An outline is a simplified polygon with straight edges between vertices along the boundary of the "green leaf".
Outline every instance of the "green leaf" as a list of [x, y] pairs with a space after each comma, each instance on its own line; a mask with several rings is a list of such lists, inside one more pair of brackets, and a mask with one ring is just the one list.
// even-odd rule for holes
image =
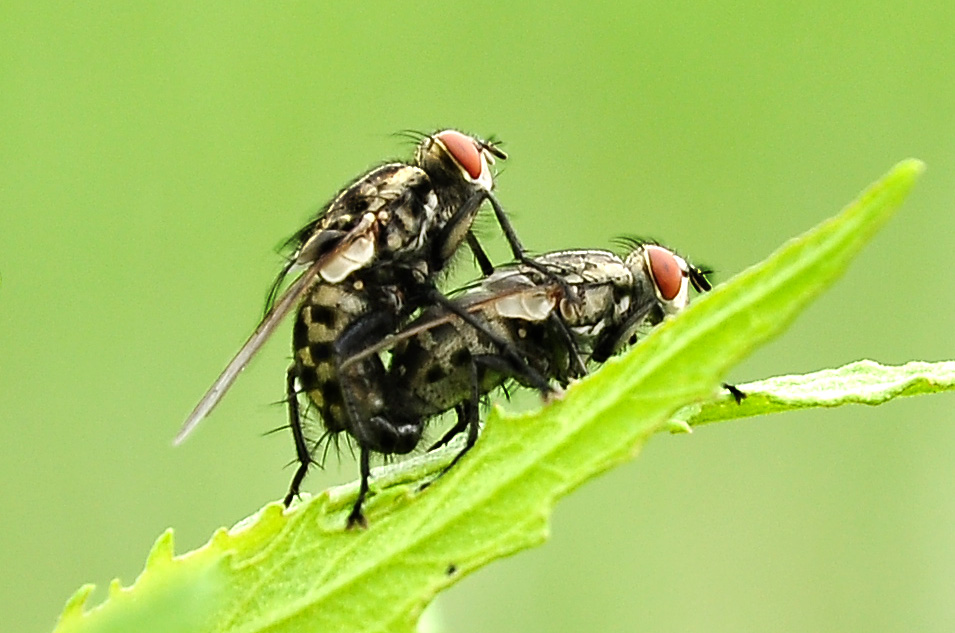
[[955, 360], [934, 363], [914, 361], [901, 366], [885, 366], [870, 360], [862, 360], [834, 369], [828, 369], [808, 374], [779, 376], [737, 386], [747, 397], [739, 405], [729, 396], [685, 408], [674, 416], [672, 430], [681, 431], [689, 427], [727, 420], [808, 408], [830, 408], [850, 404], [880, 405], [898, 397], [942, 392], [955, 390]]
[[[653, 432], [674, 427], [671, 419], [680, 408], [710, 401], [720, 392], [720, 379], [740, 359], [788, 325], [799, 311], [838, 277], [861, 248], [895, 212], [923, 168], [912, 159], [898, 165], [835, 218], [825, 222], [699, 300], [677, 318], [666, 321], [622, 359], [612, 359], [602, 370], [568, 389], [565, 396], [533, 414], [511, 416], [494, 410], [475, 449], [446, 475], [422, 491], [419, 482], [449, 461], [451, 450], [425, 456], [376, 472], [367, 509], [370, 528], [359, 532], [344, 532], [345, 517], [356, 492], [355, 485], [330, 490], [285, 512], [275, 503], [229, 531], [219, 531], [205, 547], [174, 559], [171, 532], [162, 535], [151, 553], [144, 571], [131, 588], [121, 589], [115, 582], [105, 603], [86, 612], [85, 605], [91, 587], [84, 587], [69, 601], [56, 630], [62, 633], [78, 631], [411, 631], [423, 608], [437, 592], [490, 561], [543, 542], [554, 501], [593, 476], [636, 454]], [[851, 385], [837, 397], [823, 380], [806, 386], [820, 390], [820, 404], [853, 398]], [[762, 391], [749, 384], [752, 394], [737, 413], [765, 406]], [[716, 409], [703, 408], [695, 420], [701, 422]], [[806, 407], [813, 395], [804, 390]], [[911, 389], [925, 388], [916, 379]]]

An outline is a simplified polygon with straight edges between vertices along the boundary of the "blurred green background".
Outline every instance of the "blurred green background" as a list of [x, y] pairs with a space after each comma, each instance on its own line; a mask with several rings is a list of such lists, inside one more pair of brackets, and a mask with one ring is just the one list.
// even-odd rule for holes
[[[735, 370], [732, 381], [820, 369], [868, 357], [887, 363], [955, 358], [952, 310], [955, 285], [955, 4], [939, 3], [590, 3], [362, 3], [359, 8], [330, 8], [318, 3], [53, 4], [5, 2], [0, 6], [0, 483], [3, 523], [0, 605], [5, 631], [47, 631], [66, 599], [83, 582], [133, 581], [156, 535], [172, 525], [180, 552], [198, 546], [220, 525], [230, 525], [286, 491], [291, 438], [262, 433], [285, 422], [282, 397], [290, 324], [274, 337], [202, 429], [179, 449], [169, 443], [181, 421], [258, 320], [268, 285], [282, 262], [273, 250], [343, 184], [379, 160], [411, 155], [395, 131], [453, 126], [507, 141], [498, 191], [526, 244], [537, 250], [609, 246], [612, 237], [629, 233], [654, 237], [729, 277], [836, 210], [898, 160], [915, 155], [930, 166], [908, 203], [841, 281], [780, 338]], [[641, 458], [582, 488], [557, 507], [550, 544], [472, 574], [440, 598], [436, 617], [451, 631], [738, 631], [953, 630], [955, 626], [955, 399], [939, 395], [872, 408], [846, 408], [727, 423], [652, 441]], [[305, 485], [312, 491], [356, 477], [348, 456]]]

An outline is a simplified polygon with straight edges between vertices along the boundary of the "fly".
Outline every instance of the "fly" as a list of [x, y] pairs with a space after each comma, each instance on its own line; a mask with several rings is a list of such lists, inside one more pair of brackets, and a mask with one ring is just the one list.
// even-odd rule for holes
[[[444, 445], [459, 433], [468, 430], [465, 445], [447, 468], [457, 463], [478, 440], [480, 399], [510, 379], [548, 395], [550, 380], [564, 387], [581, 372], [575, 351], [587, 360], [598, 363], [636, 340], [643, 332], [686, 307], [691, 285], [700, 293], [712, 289], [704, 272], [667, 248], [651, 243], [636, 243], [624, 258], [604, 250], [572, 250], [543, 254], [534, 260], [549, 273], [524, 265], [501, 268], [454, 300], [456, 311], [438, 305], [428, 308], [406, 328], [341, 363], [344, 371], [373, 361], [383, 381], [376, 399], [363, 414], [370, 417], [368, 425], [406, 429], [410, 444], [418, 444], [425, 424], [434, 417], [452, 409], [458, 415], [455, 425], [431, 449]], [[507, 343], [524, 362], [516, 364], [489, 340], [488, 331]], [[378, 353], [391, 348], [391, 363], [386, 372]], [[472, 315], [481, 327], [460, 318], [461, 311]], [[368, 488], [363, 483], [359, 504]], [[574, 345], [566, 344], [568, 334]]]

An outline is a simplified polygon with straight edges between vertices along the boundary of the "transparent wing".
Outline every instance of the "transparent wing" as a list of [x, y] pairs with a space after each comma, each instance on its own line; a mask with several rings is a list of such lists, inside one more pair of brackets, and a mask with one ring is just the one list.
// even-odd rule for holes
[[316, 277], [342, 253], [347, 251], [358, 241], [366, 238], [375, 223], [374, 215], [368, 214], [343, 238], [340, 246], [318, 258], [277, 298], [249, 338], [221, 373], [190, 414], [174, 439], [174, 445], [180, 444], [215, 407], [253, 357], [275, 330], [282, 320], [298, 303]]
[[[552, 312], [562, 294], [558, 283], [523, 285], [499, 290], [493, 293], [475, 292], [473, 297], [464, 296], [454, 301], [462, 311], [473, 314], [493, 306], [503, 318], [522, 318], [529, 321], [542, 321]], [[384, 337], [376, 343], [367, 347], [342, 361], [341, 369], [345, 369], [375, 354], [392, 348], [401, 342], [459, 318], [453, 311], [441, 309], [428, 312], [398, 332]]]

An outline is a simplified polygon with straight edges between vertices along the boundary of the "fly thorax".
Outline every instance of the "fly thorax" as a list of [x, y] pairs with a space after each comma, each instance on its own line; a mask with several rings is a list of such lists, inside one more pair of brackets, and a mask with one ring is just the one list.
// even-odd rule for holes
[[369, 202], [369, 212], [376, 214], [379, 229], [378, 244], [380, 251], [379, 258], [387, 260], [393, 259], [403, 253], [419, 251], [422, 245], [422, 236], [427, 234], [435, 220], [437, 205], [437, 199], [430, 181], [425, 173], [417, 168], [406, 166], [408, 173], [403, 180], [381, 188], [379, 197]]

